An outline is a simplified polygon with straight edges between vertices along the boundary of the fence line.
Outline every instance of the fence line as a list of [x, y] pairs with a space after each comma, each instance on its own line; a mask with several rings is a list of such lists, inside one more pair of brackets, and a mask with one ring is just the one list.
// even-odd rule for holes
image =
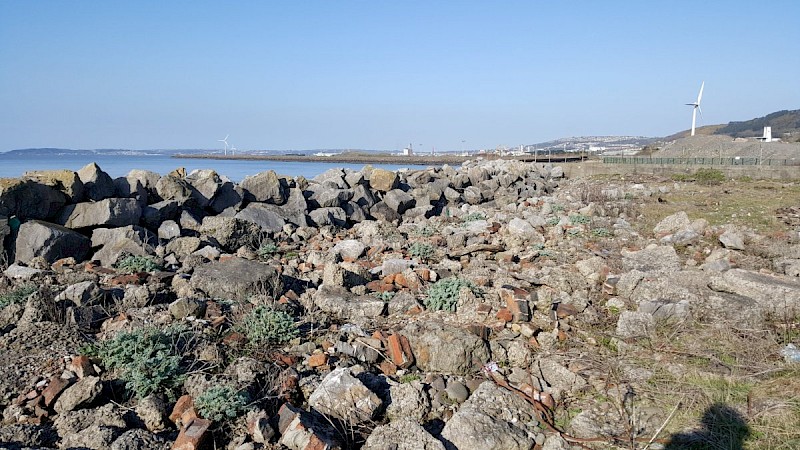
[[643, 157], [603, 157], [601, 162], [609, 164], [676, 165], [698, 165], [741, 166], [753, 166], [757, 165], [768, 166], [800, 166], [800, 160], [790, 159], [772, 159], [746, 158], [742, 157], [736, 158], [681, 158], [661, 157], [657, 158]]

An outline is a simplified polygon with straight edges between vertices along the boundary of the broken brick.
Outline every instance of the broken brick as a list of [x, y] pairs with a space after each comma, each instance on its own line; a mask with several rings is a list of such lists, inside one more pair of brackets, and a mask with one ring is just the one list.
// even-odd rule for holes
[[209, 429], [212, 423], [210, 420], [199, 418], [195, 418], [184, 427], [180, 432], [172, 447], [172, 450], [197, 450], [202, 446], [208, 437], [209, 433]]
[[52, 377], [47, 387], [42, 391], [42, 395], [44, 400], [44, 404], [48, 407], [52, 405], [60, 394], [71, 384], [69, 380], [58, 377]]

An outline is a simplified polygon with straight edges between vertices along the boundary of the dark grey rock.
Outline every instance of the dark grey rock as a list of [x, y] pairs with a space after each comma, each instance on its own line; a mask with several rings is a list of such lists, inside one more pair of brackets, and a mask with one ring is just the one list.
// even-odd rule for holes
[[231, 258], [223, 261], [208, 263], [195, 268], [190, 281], [191, 286], [204, 292], [211, 297], [217, 297], [232, 300], [239, 300], [245, 298], [250, 294], [263, 293], [272, 295], [280, 291], [280, 277], [274, 268], [265, 264], [239, 258]]
[[280, 214], [274, 210], [280, 211], [280, 207], [274, 205], [270, 205], [262, 203], [251, 203], [235, 215], [235, 218], [247, 221], [257, 225], [261, 229], [266, 231], [273, 232], [281, 231], [286, 222]]
[[168, 220], [177, 220], [180, 210], [178, 202], [174, 200], [165, 200], [148, 205], [144, 208], [142, 214], [142, 221], [150, 230], [157, 230], [160, 224]]
[[406, 210], [415, 206], [415, 199], [409, 194], [397, 188], [386, 193], [382, 201], [393, 210], [399, 214], [403, 214]]
[[111, 198], [95, 202], [87, 202], [64, 206], [56, 222], [69, 228], [76, 229], [103, 226], [122, 226], [138, 224], [142, 214], [141, 207], [136, 199], [128, 198]]
[[78, 261], [83, 261], [89, 252], [91, 241], [83, 235], [62, 226], [37, 220], [33, 220], [23, 223], [20, 227], [16, 242], [15, 261], [26, 263], [30, 262], [34, 257], [41, 256], [49, 263], [65, 257], [73, 257]]
[[258, 237], [260, 227], [252, 222], [235, 218], [215, 216], [208, 216], [203, 219], [199, 231], [202, 235], [212, 239], [219, 244], [220, 247], [231, 252], [235, 251], [240, 247], [252, 244]]
[[58, 399], [54, 405], [54, 410], [59, 413], [63, 413], [77, 409], [84, 408], [88, 406], [98, 398], [102, 390], [102, 383], [99, 377], [90, 376], [80, 380], [62, 392]]
[[476, 368], [489, 360], [489, 349], [485, 342], [473, 334], [458, 327], [432, 322], [414, 322], [403, 328], [402, 334], [408, 337], [419, 368], [425, 371], [464, 375], [472, 373]]
[[270, 170], [246, 177], [240, 184], [244, 192], [244, 198], [248, 201], [263, 202], [281, 205], [286, 202], [288, 186], [284, 178], [280, 178], [274, 171]]
[[16, 216], [21, 220], [36, 219], [51, 220], [67, 202], [68, 198], [64, 193], [49, 186], [29, 180], [2, 178], [0, 182], [0, 215], [8, 217]]
[[116, 189], [114, 180], [95, 163], [90, 163], [79, 170], [77, 174], [84, 186], [85, 197], [90, 200], [97, 201], [113, 197], [115, 196]]

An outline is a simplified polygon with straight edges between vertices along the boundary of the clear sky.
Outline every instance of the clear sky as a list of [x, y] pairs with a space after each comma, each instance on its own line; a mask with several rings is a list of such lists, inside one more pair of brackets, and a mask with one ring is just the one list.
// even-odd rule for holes
[[706, 81], [700, 125], [752, 119], [780, 109], [800, 109], [800, 1], [463, 1], [112, 1], [0, 0], [0, 151], [31, 147], [164, 149], [217, 148], [223, 136], [240, 149], [301, 149], [352, 148], [397, 150], [412, 142], [416, 149], [460, 150], [531, 144], [569, 135], [667, 135], [691, 126], [691, 108], [683, 104], [694, 101], [702, 81]]

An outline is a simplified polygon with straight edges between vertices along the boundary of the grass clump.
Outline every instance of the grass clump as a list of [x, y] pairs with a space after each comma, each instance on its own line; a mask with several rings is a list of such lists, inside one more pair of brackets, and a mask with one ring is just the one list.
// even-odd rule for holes
[[247, 403], [247, 398], [246, 394], [242, 392], [238, 392], [232, 387], [228, 385], [221, 385], [212, 387], [204, 392], [193, 401], [201, 416], [207, 419], [219, 422], [228, 419], [234, 419], [243, 411]]
[[374, 296], [384, 302], [388, 302], [392, 300], [396, 294], [393, 292], [385, 291], [387, 292], [374, 292]]
[[475, 296], [483, 296], [482, 291], [471, 281], [456, 277], [439, 280], [428, 288], [428, 295], [423, 302], [427, 309], [436, 311], [440, 310], [455, 311], [460, 292], [462, 288], [469, 288]]
[[423, 260], [427, 260], [431, 258], [434, 253], [434, 249], [432, 245], [424, 243], [416, 242], [409, 247], [409, 252], [412, 257], [417, 258]]
[[475, 212], [466, 215], [462, 217], [462, 221], [464, 224], [480, 220], [484, 220], [487, 218], [481, 213]]
[[572, 224], [587, 224], [591, 222], [591, 218], [587, 216], [580, 214], [572, 214], [574, 215], [570, 215], [569, 219]]
[[0, 309], [13, 304], [21, 303], [27, 299], [27, 297], [37, 291], [37, 288], [33, 285], [25, 285], [0, 295]]
[[142, 329], [117, 334], [114, 338], [100, 343], [92, 353], [101, 359], [106, 368], [120, 371], [120, 379], [126, 382], [126, 387], [136, 398], [141, 399], [151, 394], [164, 394], [171, 400], [175, 399], [174, 391], [181, 386], [184, 380], [184, 375], [181, 365], [182, 358], [178, 353], [178, 340], [183, 330], [174, 326], [163, 331], [154, 329]]
[[705, 168], [701, 168], [696, 171], [694, 175], [697, 183], [704, 185], [714, 185], [722, 183], [727, 180], [724, 173], [717, 169]]
[[298, 336], [299, 332], [291, 315], [285, 312], [273, 309], [271, 307], [259, 306], [246, 315], [238, 328], [248, 339], [251, 343], [256, 345], [263, 344], [278, 344], [287, 342]]
[[426, 237], [430, 237], [434, 235], [438, 232], [437, 228], [431, 225], [426, 225], [422, 226], [418, 226], [410, 233], [416, 236]]
[[136, 255], [127, 255], [117, 262], [116, 266], [119, 271], [125, 273], [154, 272], [152, 271], [161, 270], [161, 267], [156, 263], [152, 257]]

